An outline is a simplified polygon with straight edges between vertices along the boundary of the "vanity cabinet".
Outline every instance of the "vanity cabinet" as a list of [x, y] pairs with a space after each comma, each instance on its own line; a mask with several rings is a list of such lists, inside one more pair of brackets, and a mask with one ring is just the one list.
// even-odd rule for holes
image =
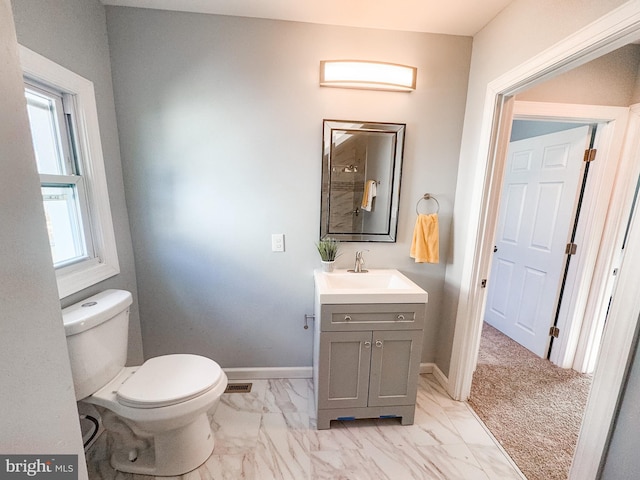
[[425, 304], [323, 304], [317, 306], [314, 343], [314, 382], [316, 397], [317, 429], [329, 429], [331, 420], [362, 418], [401, 417], [402, 425], [413, 424], [425, 318]]

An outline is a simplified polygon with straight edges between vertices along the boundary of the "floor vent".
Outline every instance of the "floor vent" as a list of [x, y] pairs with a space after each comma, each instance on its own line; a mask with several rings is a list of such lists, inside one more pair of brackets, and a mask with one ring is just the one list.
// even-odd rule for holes
[[228, 384], [226, 389], [224, 393], [251, 393], [252, 383], [237, 383], [231, 384], [232, 383]]

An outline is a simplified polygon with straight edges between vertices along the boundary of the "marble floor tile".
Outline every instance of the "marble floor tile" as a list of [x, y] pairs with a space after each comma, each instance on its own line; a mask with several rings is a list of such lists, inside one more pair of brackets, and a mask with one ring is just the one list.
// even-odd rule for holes
[[277, 412], [300, 412], [309, 413], [310, 410], [309, 405], [312, 394], [312, 385], [310, 379], [277, 379], [275, 380], [269, 380], [265, 394], [264, 409], [264, 413]]
[[[402, 426], [397, 418], [332, 422], [329, 430], [316, 430], [313, 388], [311, 379], [279, 379], [253, 381], [251, 393], [224, 394], [211, 422], [216, 444], [213, 454], [201, 467], [180, 477], [160, 478], [156, 480], [386, 480], [526, 480], [467, 405], [452, 400], [431, 374], [420, 377], [414, 425]], [[112, 431], [103, 433], [87, 454], [88, 469], [91, 480], [153, 480], [153, 477], [127, 474], [113, 470], [108, 459], [114, 442], [139, 443], [149, 442], [147, 438], [139, 438], [109, 413], [105, 413], [105, 423]]]
[[489, 433], [486, 428], [466, 403], [457, 402], [457, 405], [448, 406], [444, 408], [445, 413], [460, 434], [465, 443], [469, 444], [491, 446], [495, 445], [495, 441]]
[[456, 444], [454, 445], [445, 445], [429, 447], [419, 450], [422, 457], [429, 462], [429, 473], [436, 475], [431, 478], [447, 480], [495, 480], [488, 476], [474, 456], [467, 444]]
[[204, 464], [198, 470], [202, 480], [251, 480], [256, 479], [255, 470], [254, 453], [218, 455], [215, 451]]
[[462, 438], [449, 418], [445, 415], [433, 415], [424, 409], [417, 408], [416, 411], [413, 425], [402, 426], [397, 422], [393, 425], [388, 425], [384, 427], [390, 442], [397, 447], [401, 447], [405, 445], [427, 446], [451, 444], [463, 443]]
[[262, 421], [255, 456], [255, 465], [256, 477], [260, 479], [271, 479], [294, 480], [310, 478], [309, 438], [308, 437], [309, 423], [308, 414], [292, 412], [290, 413], [265, 413], [262, 417]]
[[470, 450], [491, 480], [526, 480], [523, 474], [514, 468], [512, 463], [498, 446], [468, 445]]
[[211, 425], [214, 435], [215, 443], [214, 452], [217, 454], [238, 454], [250, 452], [254, 450], [257, 444], [262, 416], [261, 412], [239, 410], [230, 406], [226, 403], [220, 402], [216, 411], [211, 420]]
[[357, 432], [350, 429], [344, 424], [347, 422], [332, 422], [330, 429], [324, 430], [316, 430], [314, 422], [311, 422], [309, 434], [310, 444], [310, 450], [313, 451], [351, 450], [364, 448]]
[[312, 452], [312, 479], [339, 479], [358, 480], [362, 479], [389, 480], [401, 479], [406, 480], [493, 480], [486, 474], [465, 445], [426, 447], [419, 450], [412, 447], [406, 448], [385, 448], [380, 445], [370, 445], [362, 449], [351, 451], [326, 451]]
[[315, 480], [386, 480], [390, 478], [387, 475], [371, 458], [368, 452], [363, 449], [349, 451], [320, 451], [311, 453], [312, 470], [312, 474], [311, 478]]

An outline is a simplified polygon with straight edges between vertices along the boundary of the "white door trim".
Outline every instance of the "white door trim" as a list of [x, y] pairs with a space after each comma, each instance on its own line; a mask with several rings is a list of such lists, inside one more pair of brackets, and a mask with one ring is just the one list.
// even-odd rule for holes
[[[473, 181], [469, 230], [477, 232], [466, 246], [461, 281], [449, 379], [449, 392], [454, 398], [463, 400], [468, 397], [477, 356], [485, 297], [480, 283], [487, 273], [497, 201], [495, 181], [493, 171], [500, 166], [496, 156], [496, 132], [505, 124], [501, 109], [510, 96], [552, 76], [580, 65], [629, 43], [640, 30], [640, 1], [631, 1], [614, 10], [591, 24], [566, 38], [551, 48], [532, 58], [488, 84], [481, 126], [477, 163], [485, 175], [480, 175]], [[640, 284], [629, 279], [629, 270], [640, 269], [640, 251], [630, 251], [623, 265], [602, 346], [602, 354], [598, 363], [569, 479], [587, 480], [595, 478], [606, 447], [610, 427], [614, 419], [618, 395], [626, 374], [625, 366], [630, 355], [634, 330], [640, 308]], [[636, 226], [634, 233], [640, 242], [640, 227]]]
[[[615, 245], [614, 250], [607, 252], [610, 256], [597, 260], [608, 265], [596, 270], [592, 284], [593, 290], [589, 292], [589, 297], [585, 312], [585, 322], [582, 327], [572, 368], [581, 372], [594, 372], [601, 341], [611, 293], [612, 294], [616, 277], [612, 276], [613, 270], [620, 267], [620, 251], [626, 230], [628, 210], [624, 207], [632, 204], [634, 193], [633, 184], [640, 175], [640, 162], [636, 160], [640, 157], [640, 104], [630, 106], [627, 128], [621, 154], [621, 164], [620, 173], [629, 172], [627, 181], [631, 183], [626, 188], [627, 198], [621, 195], [613, 196], [610, 208], [610, 213], [602, 240], [603, 245]], [[616, 184], [620, 184], [626, 179], [618, 178]], [[618, 232], [608, 225], [618, 225]], [[610, 237], [615, 234], [613, 241]]]
[[[637, 273], [640, 269], [640, 249], [626, 247], [601, 344], [601, 354], [598, 359], [569, 478], [575, 480], [595, 478], [602, 461], [616, 414], [617, 405], [626, 377], [629, 363], [632, 358], [640, 312], [640, 283], [637, 279]], [[618, 178], [621, 193], [613, 199], [609, 210], [611, 215], [619, 217], [619, 230], [608, 229], [610, 235], [622, 235], [629, 206], [631, 202], [640, 170], [638, 128], [640, 128], [640, 111], [634, 106], [630, 123], [636, 130], [632, 133], [630, 141], [626, 143]], [[640, 222], [637, 211], [627, 239], [629, 245], [640, 245]]]

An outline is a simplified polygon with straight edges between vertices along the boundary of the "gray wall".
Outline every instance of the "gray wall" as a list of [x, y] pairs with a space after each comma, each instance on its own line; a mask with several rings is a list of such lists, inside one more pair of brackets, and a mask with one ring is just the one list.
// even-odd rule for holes
[[0, 451], [4, 454], [79, 454], [79, 479], [87, 478], [79, 424], [54, 273], [44, 218], [44, 212], [30, 136], [14, 27], [9, 0], [0, 0], [0, 63], [2, 67], [0, 78], [0, 96], [3, 100], [0, 112], [0, 230], [0, 363], [3, 369], [0, 391]]
[[113, 94], [104, 7], [96, 0], [12, 0], [12, 6], [19, 43], [93, 82], [95, 88], [99, 122], [108, 188], [121, 273], [116, 276], [63, 299], [61, 303], [64, 307], [108, 288], [117, 288], [131, 291], [134, 297], [130, 318], [129, 347], [129, 363], [135, 365], [143, 360], [137, 299], [136, 278], [129, 222], [125, 199]]
[[540, 101], [557, 103], [584, 104], [627, 107], [634, 102], [633, 98], [637, 88], [636, 81], [640, 60], [640, 45], [630, 44], [598, 58], [586, 64], [571, 70], [533, 87], [517, 95], [515, 99], [526, 101]]
[[[441, 205], [441, 258], [448, 258], [451, 214], [471, 46], [471, 38], [324, 26], [299, 23], [115, 7], [107, 7], [107, 19], [126, 192], [134, 242], [145, 356], [182, 351], [208, 355], [227, 367], [311, 366], [312, 329], [303, 330], [303, 315], [313, 311], [313, 269], [320, 266], [315, 246], [319, 233], [322, 118], [408, 123], [397, 244], [347, 244], [338, 267], [351, 268], [355, 249], [369, 248], [364, 257], [369, 267], [396, 267], [430, 292], [423, 362], [435, 361], [445, 265], [415, 264], [409, 256], [417, 200], [427, 191], [437, 196]], [[318, 84], [320, 59], [350, 58], [388, 61], [418, 66], [418, 89], [411, 94], [322, 88]], [[271, 233], [285, 233], [285, 253], [270, 252]]]
[[512, 142], [549, 134], [580, 127], [584, 124], [547, 121], [514, 120], [512, 123], [512, 127], [510, 141]]

